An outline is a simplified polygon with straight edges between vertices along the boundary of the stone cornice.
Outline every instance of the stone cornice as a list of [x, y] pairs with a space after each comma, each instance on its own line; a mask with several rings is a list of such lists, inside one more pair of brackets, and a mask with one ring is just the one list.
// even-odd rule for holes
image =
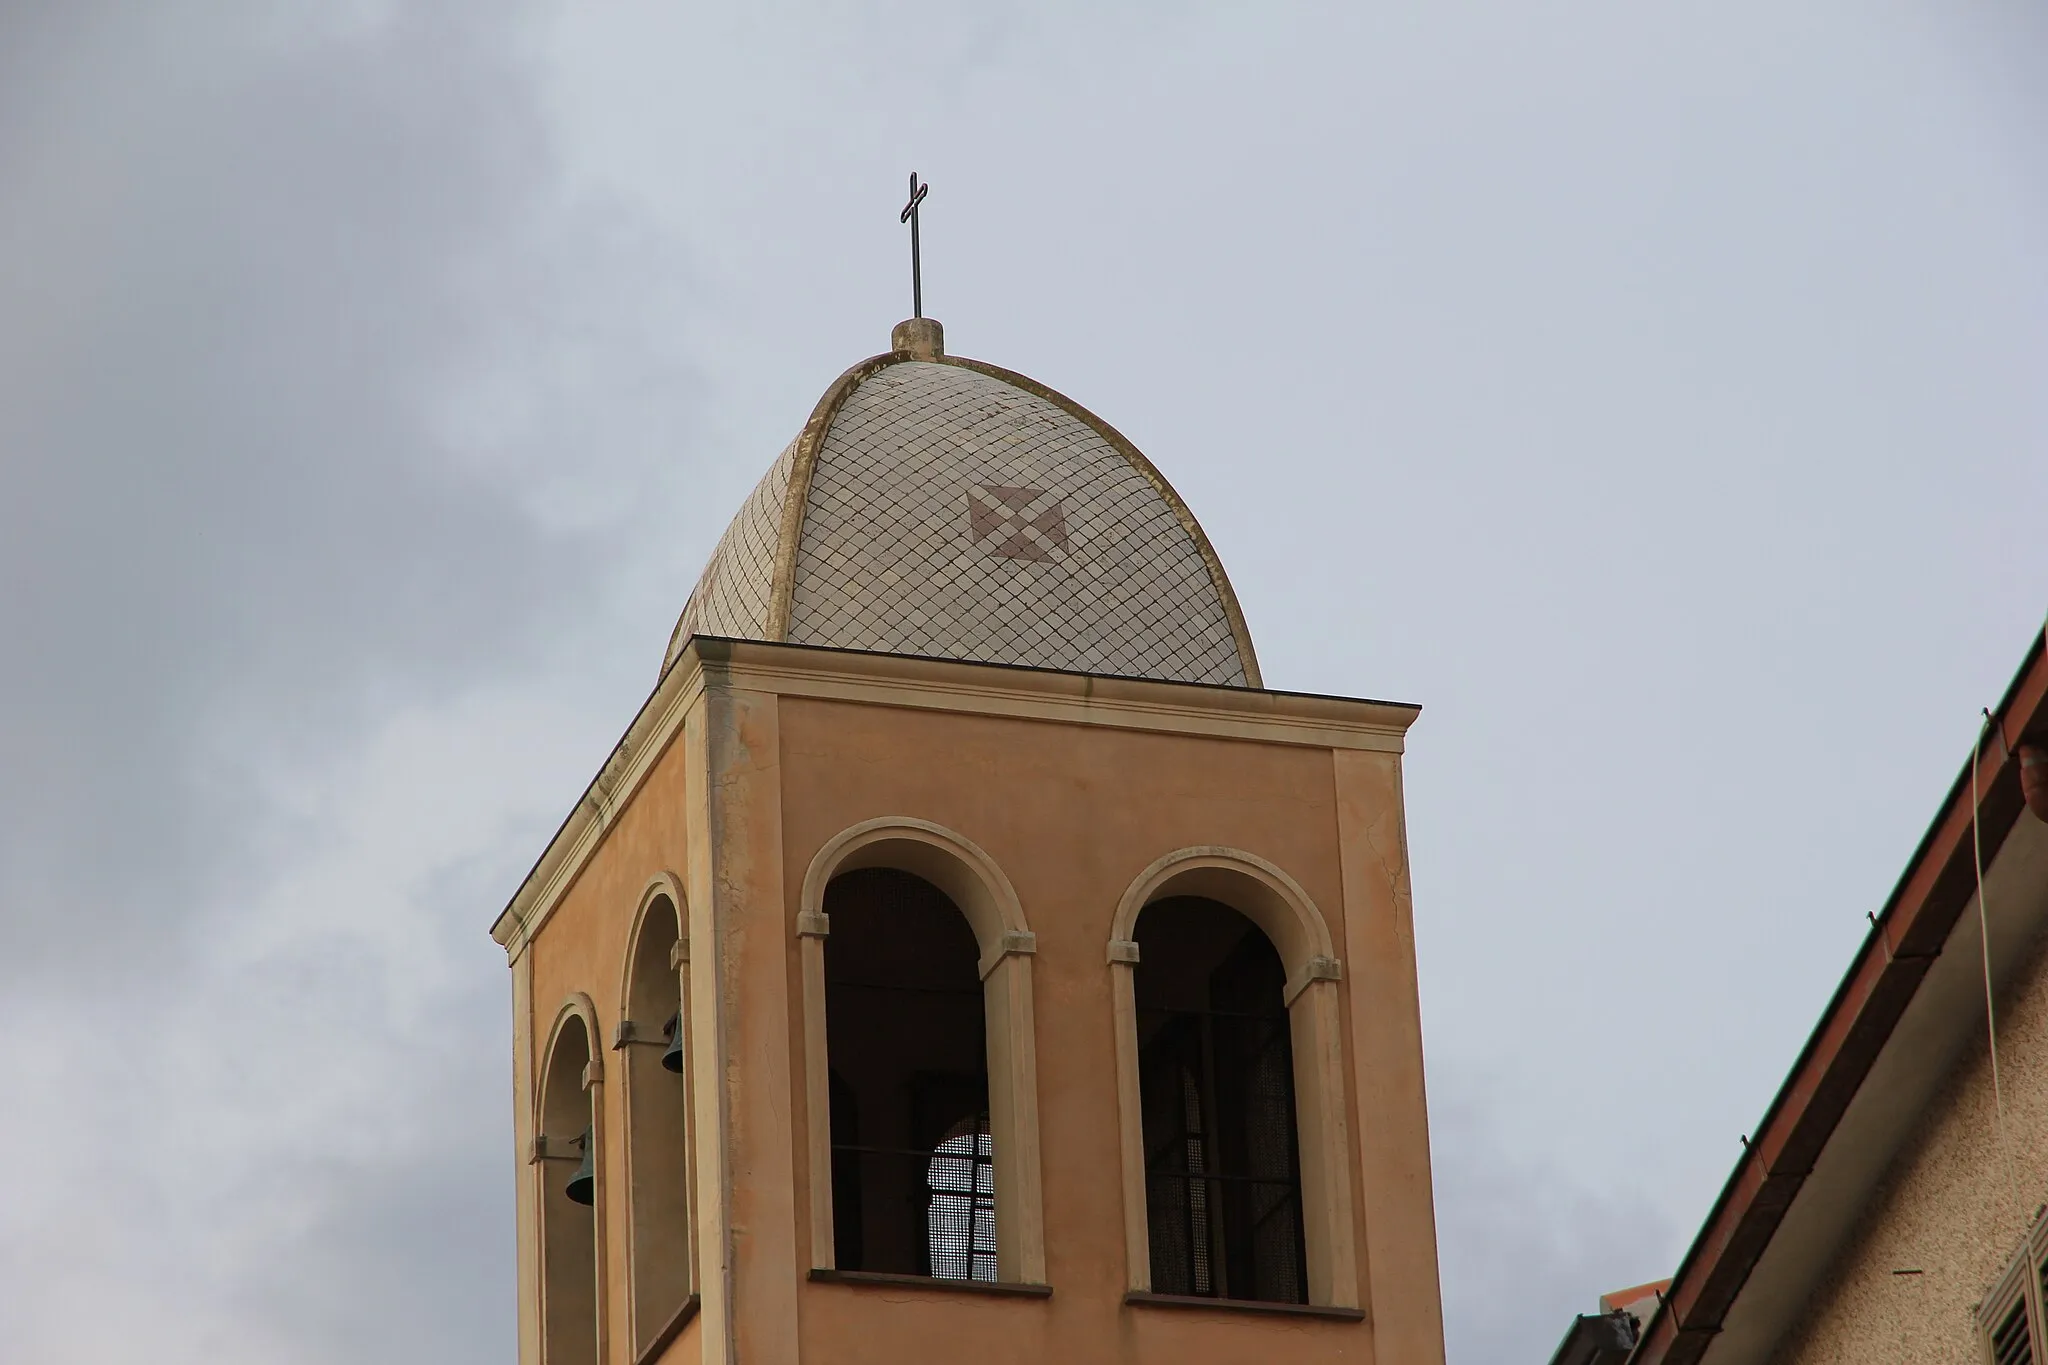
[[757, 691], [795, 697], [1276, 744], [1398, 753], [1420, 708], [1404, 703], [1094, 675], [783, 644], [697, 637], [679, 653], [614, 750], [493, 926], [492, 936], [515, 959], [561, 899], [708, 688]]
[[665, 671], [657, 686], [491, 928], [492, 936], [514, 959], [573, 882], [672, 739], [680, 732], [684, 719], [703, 695], [704, 679], [691, 646]]

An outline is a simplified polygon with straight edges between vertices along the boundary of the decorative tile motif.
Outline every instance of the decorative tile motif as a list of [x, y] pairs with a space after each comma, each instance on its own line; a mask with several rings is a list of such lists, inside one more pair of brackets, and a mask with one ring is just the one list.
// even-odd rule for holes
[[[874, 373], [846, 398], [819, 450], [803, 522], [787, 638], [793, 642], [1109, 674], [1244, 685], [1248, 678], [1224, 605], [1194, 538], [1153, 482], [1093, 429], [1055, 404], [979, 371], [938, 363], [903, 362]], [[758, 638], [765, 634], [782, 510], [793, 465], [793, 449], [785, 451], [725, 533], [677, 628], [670, 655], [693, 632]]]
[[968, 493], [968, 517], [971, 539], [977, 543], [992, 541], [987, 552], [1007, 558], [1041, 561], [1052, 561], [1054, 550], [1067, 550], [1068, 544], [1063, 501], [1049, 496], [1043, 489], [996, 486], [977, 486]]

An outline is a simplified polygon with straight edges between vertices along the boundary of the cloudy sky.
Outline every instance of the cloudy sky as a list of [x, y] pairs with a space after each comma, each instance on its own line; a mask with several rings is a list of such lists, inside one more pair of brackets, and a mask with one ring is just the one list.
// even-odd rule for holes
[[723, 523], [834, 374], [884, 344], [909, 301], [898, 205], [910, 169], [927, 176], [926, 299], [954, 350], [1032, 373], [1116, 422], [1176, 481], [1233, 573], [1272, 686], [1420, 701], [1407, 769], [1446, 1312], [1457, 1365], [1545, 1360], [1573, 1311], [1674, 1266], [2048, 606], [2048, 161], [2048, 16], [2029, 0], [1389, 5], [332, 3], [0, 1], [0, 1071], [15, 1174], [0, 1205], [0, 1358], [42, 1362], [505, 1362], [513, 1347], [507, 972], [485, 929], [653, 681], [671, 623]]

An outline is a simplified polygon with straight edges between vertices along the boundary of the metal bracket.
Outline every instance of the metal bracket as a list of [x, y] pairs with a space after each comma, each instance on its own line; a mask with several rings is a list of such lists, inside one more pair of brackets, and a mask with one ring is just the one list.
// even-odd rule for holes
[[[530, 1141], [526, 1164], [532, 1165], [547, 1161], [580, 1161], [582, 1153], [573, 1139], [553, 1139], [542, 1133]], [[571, 1149], [566, 1151], [556, 1151], [558, 1145]]]
[[657, 1046], [666, 1047], [670, 1040], [666, 1037], [658, 1034], [651, 1036], [643, 1033], [639, 1024], [631, 1020], [621, 1020], [617, 1026], [612, 1046], [613, 1050], [621, 1050], [630, 1045]]

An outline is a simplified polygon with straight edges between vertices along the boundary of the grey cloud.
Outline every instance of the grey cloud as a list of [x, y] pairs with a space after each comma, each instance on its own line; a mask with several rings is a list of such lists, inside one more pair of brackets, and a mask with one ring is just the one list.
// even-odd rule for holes
[[[694, 379], [646, 326], [686, 268], [625, 208], [573, 193], [520, 46], [531, 12], [446, 4], [285, 19], [267, 5], [39, 7], [0, 49], [0, 452], [0, 641], [0, 1076], [49, 1149], [0, 1217], [0, 1263], [19, 1290], [0, 1305], [0, 1356], [45, 1360], [503, 1360], [511, 1334], [504, 964], [480, 928], [558, 811], [558, 797], [508, 802], [499, 767], [546, 772], [559, 793], [590, 763], [659, 660], [658, 638], [629, 672], [575, 658], [623, 563], [669, 569], [666, 548], [633, 550], [631, 535], [685, 468]], [[418, 803], [437, 749], [455, 745], [470, 779], [444, 796], [473, 822]], [[602, 696], [602, 719], [564, 722], [559, 697]]]
[[[0, 68], [0, 1079], [61, 1136], [0, 1214], [0, 1354], [63, 1361], [504, 1359], [511, 1328], [503, 962], [481, 930], [644, 692], [701, 555], [833, 374], [880, 343], [907, 303], [896, 196], [913, 165], [937, 185], [926, 219], [926, 295], [957, 348], [1043, 377], [1121, 425], [1177, 482], [1229, 564], [1274, 683], [1424, 702], [1406, 769], [1453, 1360], [1540, 1359], [1597, 1292], [1668, 1271], [1953, 768], [2039, 612], [2046, 278], [2033, 245], [2048, 193], [2034, 148], [2048, 38], [2036, 7], [1593, 6], [1565, 17], [1497, 7], [894, 7], [320, 6], [221, 3], [12, 6]], [[1626, 1092], [1589, 1110], [1582, 1085], [1613, 1074]]]
[[[1532, 1155], [1531, 1146], [1500, 1113], [1484, 1071], [1439, 1067], [1431, 1075], [1432, 1172], [1440, 1193], [1438, 1211], [1447, 1349], [1453, 1361], [1544, 1361], [1575, 1315], [1596, 1312], [1599, 1295], [1669, 1275], [1687, 1229], [1664, 1213], [1633, 1171], [1598, 1172]], [[1591, 1115], [1611, 1121], [1630, 1104], [1630, 1085], [1594, 1064], [1571, 1086], [1571, 1103]]]
[[[517, 408], [499, 422], [501, 449], [463, 450], [445, 415], [479, 373], [541, 389], [590, 297], [619, 302], [602, 265], [564, 261], [558, 236], [572, 217], [531, 83], [510, 40], [516, 15], [455, 6], [405, 7], [350, 34], [236, 38], [266, 29], [263, 7], [119, 21], [74, 6], [77, 45], [27, 46], [0, 79], [23, 109], [0, 174], [12, 187], [0, 310], [0, 412], [11, 494], [0, 511], [0, 628], [15, 664], [0, 674], [0, 705], [30, 721], [6, 730], [7, 802], [0, 819], [0, 867], [12, 966], [59, 948], [83, 902], [120, 917], [100, 849], [110, 828], [171, 899], [195, 893], [207, 871], [208, 824], [249, 820], [235, 796], [194, 782], [209, 745], [257, 753], [323, 751], [389, 700], [374, 688], [445, 686], [507, 665], [596, 580], [590, 534], [535, 517], [531, 465]], [[602, 442], [550, 444], [549, 459], [631, 477]]]

